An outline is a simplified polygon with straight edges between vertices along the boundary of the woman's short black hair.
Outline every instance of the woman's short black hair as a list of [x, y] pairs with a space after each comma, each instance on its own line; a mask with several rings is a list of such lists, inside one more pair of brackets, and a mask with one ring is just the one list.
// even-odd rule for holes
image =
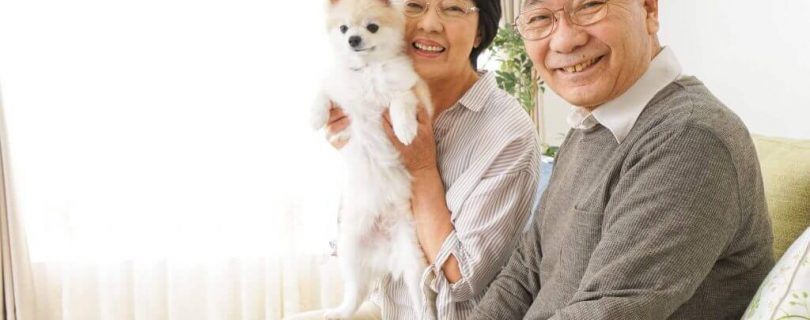
[[477, 70], [477, 60], [479, 55], [491, 44], [497, 33], [502, 13], [500, 0], [475, 0], [476, 7], [479, 7], [479, 12], [478, 31], [481, 37], [481, 41], [478, 46], [473, 48], [469, 57], [473, 68]]

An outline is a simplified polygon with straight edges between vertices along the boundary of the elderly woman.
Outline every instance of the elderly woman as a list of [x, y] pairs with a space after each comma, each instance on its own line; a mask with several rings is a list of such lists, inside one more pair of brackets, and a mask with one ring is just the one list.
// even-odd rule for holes
[[[407, 51], [418, 74], [428, 83], [435, 112], [432, 120], [420, 113], [418, 135], [412, 144], [405, 146], [394, 137], [389, 123], [385, 121], [387, 131], [413, 178], [412, 204], [419, 242], [429, 263], [422, 285], [429, 301], [434, 302], [437, 319], [463, 319], [470, 315], [486, 289], [505, 263], [513, 249], [532, 208], [537, 184], [540, 152], [531, 121], [515, 99], [497, 87], [493, 73], [477, 71], [476, 60], [495, 37], [501, 15], [500, 1], [496, 0], [405, 0], [404, 5], [407, 22], [406, 35]], [[416, 319], [418, 314], [412, 309], [405, 282], [388, 277], [383, 281], [355, 315], [355, 319]], [[338, 140], [338, 133], [350, 125], [350, 120], [337, 108], [332, 108], [327, 130], [331, 143], [338, 149], [347, 142]], [[322, 318], [323, 310], [295, 316], [296, 320]]]

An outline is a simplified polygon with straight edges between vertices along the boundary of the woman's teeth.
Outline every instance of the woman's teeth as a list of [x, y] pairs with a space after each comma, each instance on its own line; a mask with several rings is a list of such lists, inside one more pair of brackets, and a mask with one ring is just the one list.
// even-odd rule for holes
[[445, 49], [443, 47], [437, 46], [432, 46], [426, 45], [416, 42], [413, 44], [415, 48], [426, 51], [433, 52], [443, 52]]
[[576, 73], [581, 71], [587, 68], [596, 62], [600, 58], [595, 58], [578, 64], [573, 66], [570, 66], [562, 68], [565, 72], [570, 73]]

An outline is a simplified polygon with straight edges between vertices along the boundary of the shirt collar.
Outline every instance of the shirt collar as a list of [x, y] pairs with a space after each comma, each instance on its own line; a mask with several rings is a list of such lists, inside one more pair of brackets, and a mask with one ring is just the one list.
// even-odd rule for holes
[[460, 98], [458, 103], [470, 110], [476, 112], [482, 109], [486, 103], [488, 95], [494, 90], [498, 88], [494, 72], [484, 72], [479, 74], [479, 78], [470, 89], [466, 91], [464, 95]]
[[679, 77], [682, 71], [681, 66], [671, 49], [664, 47], [661, 51], [652, 61], [649, 67], [639, 80], [620, 96], [596, 108], [591, 112], [581, 107], [574, 107], [567, 120], [570, 126], [577, 129], [588, 129], [599, 123], [611, 131], [618, 143], [622, 142], [627, 136], [646, 105], [652, 100], [657, 93]]
[[576, 129], [589, 129], [595, 126], [598, 122], [594, 118], [592, 114], [586, 108], [578, 107], [573, 107], [573, 108], [566, 118], [566, 120], [570, 127]]

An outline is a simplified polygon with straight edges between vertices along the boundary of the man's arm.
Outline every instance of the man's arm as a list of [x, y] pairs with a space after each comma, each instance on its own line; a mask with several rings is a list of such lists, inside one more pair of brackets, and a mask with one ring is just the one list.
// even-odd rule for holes
[[602, 237], [591, 257], [579, 288], [567, 306], [559, 310], [551, 319], [666, 319], [692, 296], [712, 269], [738, 230], [740, 221], [739, 189], [736, 169], [726, 146], [708, 129], [688, 125], [678, 132], [654, 135], [637, 161], [626, 169], [613, 191], [604, 213]]
[[540, 289], [540, 280], [539, 267], [542, 256], [540, 248], [539, 224], [535, 216], [535, 221], [532, 221], [533, 226], [521, 240], [508, 261], [506, 265], [491, 284], [484, 297], [479, 303], [474, 313], [470, 319], [474, 320], [485, 319], [499, 320], [504, 319], [522, 319], [528, 310]]

